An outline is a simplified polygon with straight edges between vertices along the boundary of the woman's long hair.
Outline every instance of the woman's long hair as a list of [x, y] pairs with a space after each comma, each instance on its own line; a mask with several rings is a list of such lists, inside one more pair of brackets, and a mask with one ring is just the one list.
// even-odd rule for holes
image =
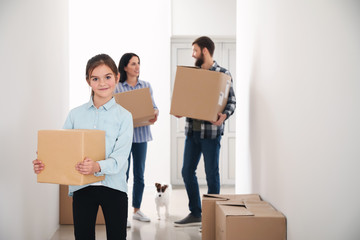
[[120, 82], [122, 83], [126, 81], [127, 79], [127, 74], [124, 68], [128, 65], [131, 58], [135, 56], [139, 59], [139, 63], [140, 65], [140, 60], [139, 56], [134, 53], [125, 53], [121, 58], [119, 62], [118, 70], [120, 74]]

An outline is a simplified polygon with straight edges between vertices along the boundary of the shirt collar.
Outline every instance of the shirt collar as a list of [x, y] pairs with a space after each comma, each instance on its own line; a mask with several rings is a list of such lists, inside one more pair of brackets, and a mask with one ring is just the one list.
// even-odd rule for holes
[[[102, 107], [106, 110], [108, 110], [116, 103], [114, 97], [112, 97], [108, 102], [101, 106]], [[91, 96], [90, 99], [88, 103], [87, 102], [87, 106], [88, 110], [90, 108], [94, 108], [96, 109], [95, 105], [94, 107], [93, 99]]]
[[93, 107], [95, 108], [95, 105], [94, 107], [92, 96], [91, 96], [89, 101], [86, 105], [87, 109], [91, 109], [89, 108]]
[[[141, 87], [142, 83], [138, 78], [137, 83], [134, 87], [134, 88], [138, 85], [140, 85]], [[127, 81], [126, 81], [121, 84], [131, 87], [133, 86], [130, 86], [127, 82]]]
[[112, 106], [116, 104], [115, 98], [113, 96], [108, 102], [103, 105], [103, 106], [105, 110], [109, 110]]
[[218, 66], [217, 62], [214, 60], [213, 63], [212, 68], [211, 66], [210, 70], [213, 70], [217, 68]]

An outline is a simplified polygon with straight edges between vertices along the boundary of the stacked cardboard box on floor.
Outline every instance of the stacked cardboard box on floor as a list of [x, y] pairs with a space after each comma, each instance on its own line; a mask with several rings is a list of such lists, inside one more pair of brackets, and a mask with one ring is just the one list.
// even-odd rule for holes
[[155, 118], [153, 105], [151, 97], [150, 88], [141, 88], [143, 89], [138, 89], [130, 91], [118, 93], [114, 94], [114, 97], [117, 103], [119, 104], [131, 113], [133, 118], [133, 122], [134, 128], [137, 127], [149, 125], [154, 124], [148, 121]]
[[286, 240], [286, 221], [285, 216], [274, 208], [267, 202], [261, 200], [260, 196], [256, 194], [234, 195], [210, 195], [208, 194], [203, 196], [202, 204], [203, 208], [202, 223], [202, 240], [258, 240]]
[[[73, 220], [72, 201], [72, 197], [68, 196], [68, 186], [62, 185], [60, 185], [60, 195], [59, 193], [60, 199], [59, 218], [59, 223], [62, 224], [73, 224]], [[103, 214], [101, 207], [99, 207], [98, 216], [97, 214], [96, 224], [105, 224], [105, 222]]]
[[38, 130], [38, 159], [44, 163], [45, 167], [43, 171], [37, 175], [37, 181], [43, 183], [53, 183], [67, 185], [83, 185], [104, 180], [105, 176], [84, 175], [79, 173], [75, 168], [76, 163], [83, 161], [86, 156], [96, 161], [105, 159], [105, 131], [98, 130], [70, 129], [64, 130]]
[[204, 194], [202, 200], [202, 240], [215, 240], [215, 228], [216, 230], [215, 224], [216, 220], [215, 219], [216, 202], [226, 202], [232, 200], [237, 200], [240, 202], [247, 200], [261, 201], [260, 196], [257, 194]]
[[219, 72], [202, 69], [193, 67], [177, 66], [177, 68], [172, 97], [170, 114], [177, 116], [188, 117], [201, 120], [210, 121], [216, 121], [218, 118], [218, 113], [221, 113], [224, 109], [226, 105], [231, 84], [231, 78], [229, 75]]

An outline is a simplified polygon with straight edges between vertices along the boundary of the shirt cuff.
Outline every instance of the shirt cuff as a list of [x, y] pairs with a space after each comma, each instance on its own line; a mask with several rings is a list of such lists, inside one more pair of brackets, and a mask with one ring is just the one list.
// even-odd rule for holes
[[94, 175], [95, 176], [100, 177], [98, 176], [103, 176], [104, 175], [101, 170], [102, 170], [102, 167], [100, 162], [98, 162], [98, 163], [100, 167], [100, 171], [99, 172], [95, 172]]
[[95, 171], [94, 176], [99, 177], [99, 176], [103, 176], [104, 174], [100, 171], [101, 172], [96, 172]]

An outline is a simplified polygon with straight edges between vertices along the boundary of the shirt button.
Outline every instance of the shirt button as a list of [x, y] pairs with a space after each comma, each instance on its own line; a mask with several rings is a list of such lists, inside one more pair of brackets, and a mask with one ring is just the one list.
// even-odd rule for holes
[[94, 125], [94, 128], [96, 128], [96, 125]]

